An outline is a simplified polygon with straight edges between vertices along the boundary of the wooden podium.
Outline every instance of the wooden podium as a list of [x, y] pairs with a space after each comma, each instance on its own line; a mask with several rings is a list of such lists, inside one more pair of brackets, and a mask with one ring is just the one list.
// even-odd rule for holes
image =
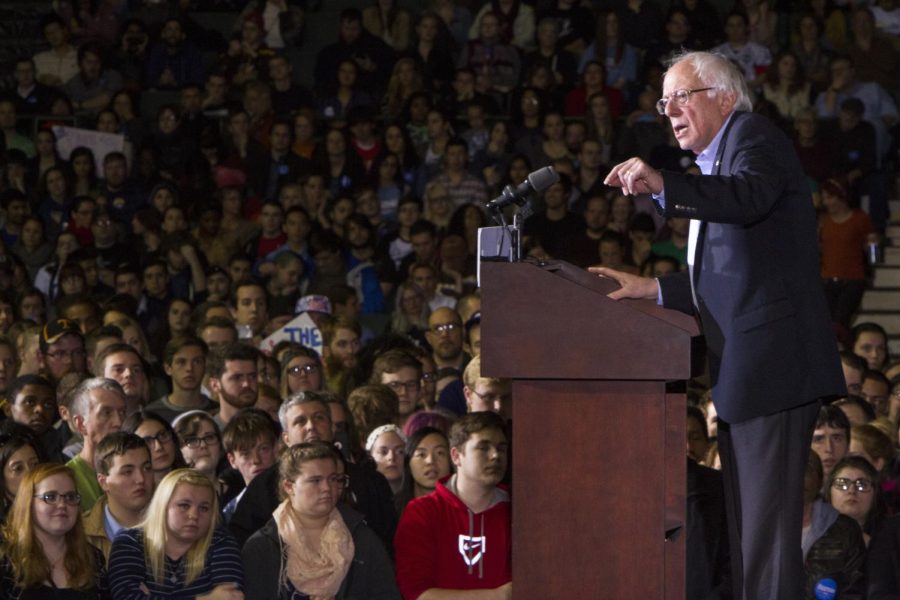
[[561, 261], [543, 267], [530, 263], [482, 262], [481, 267], [482, 307], [482, 371], [485, 376], [513, 378], [513, 586], [515, 599], [685, 599], [684, 534], [686, 483], [685, 395], [666, 393], [666, 383], [691, 377], [699, 328], [692, 317], [658, 307], [654, 301], [613, 301], [605, 296], [619, 285]]

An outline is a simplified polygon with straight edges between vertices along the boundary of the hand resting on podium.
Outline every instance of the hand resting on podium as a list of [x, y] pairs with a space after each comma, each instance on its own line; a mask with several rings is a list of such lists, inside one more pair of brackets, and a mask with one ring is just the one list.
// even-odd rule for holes
[[590, 267], [588, 271], [597, 275], [615, 280], [621, 286], [620, 289], [614, 291], [608, 294], [609, 299], [617, 300], [625, 298], [658, 300], [659, 288], [657, 280], [654, 278], [644, 277], [604, 267]]

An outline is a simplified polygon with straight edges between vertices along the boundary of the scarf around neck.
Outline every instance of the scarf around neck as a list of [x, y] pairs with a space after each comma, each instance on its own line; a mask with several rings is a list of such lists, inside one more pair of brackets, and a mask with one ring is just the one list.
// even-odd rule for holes
[[299, 592], [310, 596], [311, 600], [330, 600], [334, 598], [347, 574], [355, 552], [354, 544], [349, 530], [337, 509], [333, 509], [321, 534], [319, 549], [310, 548], [310, 542], [295, 511], [288, 498], [278, 506], [273, 514], [279, 535], [286, 548], [286, 563], [282, 576], [287, 578]]

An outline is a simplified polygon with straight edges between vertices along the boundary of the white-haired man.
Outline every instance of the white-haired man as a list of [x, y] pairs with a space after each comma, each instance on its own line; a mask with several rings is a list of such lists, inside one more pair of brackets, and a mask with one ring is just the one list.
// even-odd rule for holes
[[736, 67], [721, 55], [695, 51], [676, 58], [666, 74], [658, 110], [669, 119], [680, 148], [695, 152], [702, 176], [657, 171], [636, 157], [614, 166], [605, 182], [628, 194], [651, 193], [664, 217], [692, 218], [688, 250], [689, 271], [651, 280], [597, 267], [596, 273], [616, 279], [623, 288], [612, 293], [611, 298], [651, 298], [670, 308], [700, 316], [706, 340], [714, 400], [719, 417], [718, 438], [726, 491], [735, 598], [758, 600], [802, 597], [803, 567], [801, 546], [803, 477], [820, 398], [847, 394], [819, 275], [815, 214], [801, 166], [789, 139], [767, 119], [751, 113], [746, 83]]

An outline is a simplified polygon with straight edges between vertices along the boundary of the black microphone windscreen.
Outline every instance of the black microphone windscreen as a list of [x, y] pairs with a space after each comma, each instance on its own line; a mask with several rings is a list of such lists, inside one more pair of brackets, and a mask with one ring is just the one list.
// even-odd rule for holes
[[527, 179], [532, 188], [539, 193], [544, 191], [560, 180], [559, 176], [551, 165], [540, 169], [529, 174]]

